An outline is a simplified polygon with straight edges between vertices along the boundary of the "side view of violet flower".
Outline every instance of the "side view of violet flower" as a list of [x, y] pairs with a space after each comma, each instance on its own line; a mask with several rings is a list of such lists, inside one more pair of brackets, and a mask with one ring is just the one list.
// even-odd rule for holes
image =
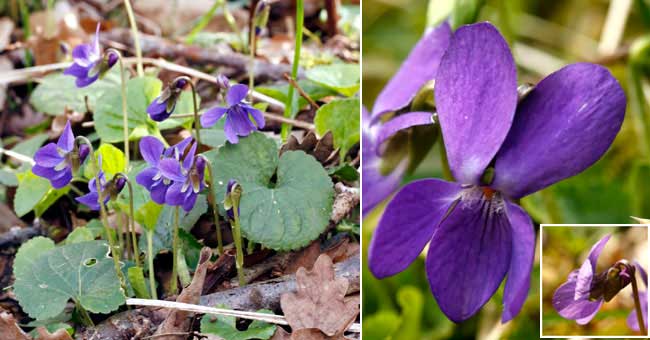
[[59, 189], [69, 184], [73, 177], [73, 173], [79, 165], [84, 162], [90, 151], [87, 145], [82, 145], [75, 151], [75, 137], [71, 128], [70, 122], [68, 120], [61, 135], [56, 143], [49, 143], [38, 150], [34, 156], [35, 165], [32, 168], [32, 172], [36, 175], [48, 179], [54, 188]]
[[240, 136], [246, 136], [260, 128], [264, 128], [265, 122], [263, 113], [252, 106], [245, 100], [249, 90], [248, 86], [241, 84], [236, 84], [229, 87], [226, 96], [227, 107], [215, 107], [210, 109], [203, 114], [200, 119], [201, 125], [205, 128], [213, 126], [219, 119], [225, 115], [226, 119], [224, 127], [225, 136], [230, 143], [234, 144], [238, 143]]
[[[646, 289], [645, 291], [639, 291], [639, 297], [643, 319], [646, 330], [648, 327], [648, 317], [647, 313], [648, 309], [648, 277], [647, 273], [641, 265], [637, 261], [633, 261], [635, 267], [645, 285]], [[635, 309], [627, 316], [627, 324], [629, 328], [635, 331], [640, 331], [637, 315]]]
[[99, 44], [99, 32], [100, 26], [98, 23], [95, 35], [92, 42], [88, 44], [81, 44], [75, 47], [72, 52], [73, 62], [71, 66], [64, 70], [63, 74], [70, 75], [76, 77], [76, 83], [77, 87], [85, 87], [93, 83], [113, 66], [118, 60], [118, 56], [113, 53], [103, 54]]
[[[407, 106], [413, 99], [420, 88], [428, 82], [435, 79], [440, 61], [449, 43], [452, 33], [449, 24], [445, 22], [439, 26], [423, 36], [415, 46], [397, 72], [380, 93], [376, 100], [371, 114], [363, 107], [362, 122], [362, 139], [363, 143], [362, 154], [362, 210], [364, 215], [369, 212], [398, 188], [407, 167], [405, 159], [394, 167], [390, 173], [383, 173], [380, 168], [382, 163], [381, 152], [381, 143], [397, 131], [417, 125], [431, 124], [431, 114], [422, 112], [402, 114], [385, 123], [381, 122], [380, 118], [389, 112], [397, 111]], [[381, 141], [377, 138], [383, 136]]]
[[[114, 182], [108, 181], [107, 182], [105, 174], [101, 169], [98, 175], [100, 183], [100, 189], [104, 197], [103, 202], [105, 205], [111, 198], [111, 194], [118, 194], [124, 187], [127, 181], [121, 177]], [[99, 199], [99, 194], [97, 190], [96, 180], [95, 176], [89, 181], [88, 186], [89, 192], [85, 195], [75, 198], [79, 202], [87, 206], [92, 210], [100, 210]], [[98, 166], [100, 170], [102, 167], [102, 158], [100, 154], [98, 161]]]
[[194, 156], [198, 145], [194, 142], [189, 151], [180, 164], [176, 159], [170, 158], [161, 160], [159, 167], [161, 173], [163, 177], [171, 179], [173, 182], [167, 191], [165, 197], [165, 203], [174, 206], [181, 206], [187, 213], [192, 209], [196, 201], [198, 194], [206, 187], [204, 182], [206, 162], [204, 158]]
[[535, 232], [531, 219], [525, 211], [514, 202], [519, 199], [581, 172], [598, 160], [611, 145], [624, 120], [626, 100], [623, 90], [607, 69], [596, 64], [580, 63], [567, 66], [541, 80], [522, 100], [518, 100], [516, 67], [508, 45], [496, 28], [489, 23], [479, 23], [461, 27], [455, 32], [441, 61], [436, 76], [435, 95], [438, 117], [450, 168], [455, 183], [432, 178], [415, 181], [402, 188], [388, 204], [373, 236], [369, 249], [369, 268], [376, 277], [383, 278], [403, 271], [416, 259], [427, 244], [426, 271], [431, 290], [443, 313], [453, 322], [461, 322], [473, 316], [491, 298], [507, 275], [503, 296], [504, 307], [501, 322], [507, 322], [519, 313], [528, 295], [535, 245]]
[[149, 167], [141, 171], [136, 177], [136, 182], [146, 188], [150, 192], [152, 200], [159, 204], [164, 204], [167, 192], [173, 183], [172, 179], [164, 176], [161, 168], [164, 159], [174, 162], [179, 163], [187, 146], [194, 140], [190, 136], [177, 144], [166, 149], [162, 142], [155, 137], [145, 136], [140, 141], [140, 151], [144, 160], [148, 163]]
[[166, 119], [172, 114], [175, 108], [177, 100], [188, 82], [185, 78], [180, 78], [167, 86], [160, 95], [153, 100], [147, 108], [147, 112], [151, 119], [158, 122], [164, 121]]

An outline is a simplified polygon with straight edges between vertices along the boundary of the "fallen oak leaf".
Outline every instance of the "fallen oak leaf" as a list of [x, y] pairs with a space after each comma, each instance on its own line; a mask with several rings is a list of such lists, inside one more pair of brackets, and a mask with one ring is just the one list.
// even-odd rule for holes
[[13, 315], [6, 311], [2, 310], [0, 314], [0, 335], [7, 339], [24, 340], [31, 340], [30, 336], [24, 332], [22, 330], [18, 325]]
[[313, 328], [320, 330], [329, 337], [342, 334], [354, 321], [359, 312], [359, 301], [355, 299], [345, 301], [345, 298], [349, 283], [345, 278], [336, 279], [332, 260], [325, 254], [321, 254], [310, 272], [303, 267], [296, 272], [297, 292], [283, 294], [281, 298], [281, 306], [286, 318], [294, 333], [299, 330]]

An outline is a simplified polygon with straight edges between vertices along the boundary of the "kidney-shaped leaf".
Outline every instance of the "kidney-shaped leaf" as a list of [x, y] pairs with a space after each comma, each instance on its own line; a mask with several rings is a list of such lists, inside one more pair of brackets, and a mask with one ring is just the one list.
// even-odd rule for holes
[[24, 244], [17, 253], [14, 269], [15, 278], [14, 291], [23, 309], [32, 317], [39, 320], [51, 318], [56, 316], [63, 312], [68, 300], [72, 299], [88, 311], [96, 313], [108, 313], [115, 310], [126, 301], [115, 270], [113, 260], [108, 255], [109, 250], [107, 244], [103, 241], [92, 241], [68, 244], [63, 246], [57, 247], [41, 238], [36, 238]]
[[352, 96], [359, 90], [360, 84], [360, 67], [356, 64], [349, 64], [337, 63], [339, 64], [323, 65], [314, 67], [308, 70], [306, 74], [307, 78], [313, 81], [336, 91], [346, 96]]
[[275, 141], [259, 133], [255, 133], [245, 138], [235, 145], [228, 143], [216, 151], [207, 153], [208, 158], [214, 163], [218, 200], [223, 201], [226, 186], [229, 179], [234, 178], [239, 182], [243, 190], [240, 207], [242, 233], [246, 238], [276, 250], [285, 250], [296, 249], [306, 245], [320, 235], [328, 225], [333, 197], [332, 183], [324, 168], [311, 156], [301, 151], [287, 151], [279, 158]]

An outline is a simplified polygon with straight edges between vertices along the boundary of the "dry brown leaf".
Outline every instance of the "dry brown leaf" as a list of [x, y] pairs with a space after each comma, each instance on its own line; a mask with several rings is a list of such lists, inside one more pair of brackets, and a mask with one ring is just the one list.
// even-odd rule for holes
[[[193, 304], [199, 304], [207, 270], [210, 265], [210, 259], [212, 252], [209, 247], [205, 247], [201, 250], [199, 262], [191, 283], [181, 292], [176, 301], [179, 302]], [[193, 313], [182, 310], [171, 310], [166, 318], [155, 333], [157, 339], [166, 340], [182, 340], [186, 338], [185, 336], [175, 335], [163, 335], [166, 334], [175, 334], [187, 332], [191, 325]]]
[[321, 246], [319, 241], [317, 240], [301, 250], [297, 251], [290, 259], [286, 265], [282, 272], [283, 275], [292, 274], [302, 267], [308, 268], [313, 266], [321, 252]]
[[303, 267], [296, 272], [297, 291], [293, 293], [287, 293], [281, 296], [281, 306], [287, 321], [294, 332], [301, 329], [312, 328], [318, 329], [328, 336], [341, 335], [354, 321], [359, 312], [359, 306], [358, 301], [354, 300], [345, 301], [345, 297], [349, 283], [345, 278], [336, 279], [332, 260], [325, 254], [321, 254], [310, 272]]
[[30, 336], [24, 332], [22, 330], [18, 325], [14, 317], [11, 313], [2, 310], [0, 313], [0, 338], [4, 339], [27, 340], [31, 340]]
[[314, 132], [310, 132], [303, 137], [302, 141], [299, 141], [294, 135], [290, 135], [289, 139], [281, 148], [280, 155], [287, 151], [294, 150], [301, 150], [308, 154], [313, 155], [318, 161], [324, 165], [334, 163], [338, 158], [338, 152], [335, 152], [333, 144], [333, 137], [332, 133], [328, 131], [322, 138], [318, 139]]

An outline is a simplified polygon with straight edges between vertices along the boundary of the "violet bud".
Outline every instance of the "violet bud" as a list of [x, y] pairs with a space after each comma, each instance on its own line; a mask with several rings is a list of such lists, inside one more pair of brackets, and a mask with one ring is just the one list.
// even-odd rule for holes
[[268, 22], [270, 11], [270, 3], [266, 0], [260, 0], [257, 4], [255, 11], [254, 19], [253, 23], [256, 36], [259, 36], [264, 28], [266, 27]]
[[224, 75], [223, 74], [219, 74], [216, 78], [217, 82], [217, 87], [221, 90], [227, 90], [230, 86], [230, 82], [228, 78]]
[[183, 90], [188, 83], [187, 77], [178, 77], [172, 81], [169, 85], [164, 88], [160, 95], [151, 102], [147, 109], [147, 112], [152, 120], [160, 122], [165, 120], [173, 113], [176, 104]]

